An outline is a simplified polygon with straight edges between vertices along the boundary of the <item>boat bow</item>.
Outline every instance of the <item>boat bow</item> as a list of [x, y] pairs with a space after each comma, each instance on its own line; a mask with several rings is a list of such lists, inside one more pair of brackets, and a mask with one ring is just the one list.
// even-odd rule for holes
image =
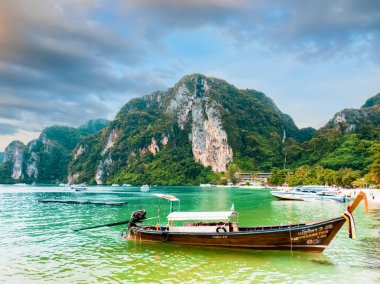
[[351, 205], [348, 205], [347, 208], [346, 212], [342, 215], [346, 220], [347, 230], [347, 234], [351, 239], [355, 240], [356, 238], [356, 227], [353, 215], [352, 214], [353, 212], [362, 200], [364, 199], [365, 205], [365, 210], [367, 214], [368, 212], [368, 202], [366, 194], [364, 192], [360, 191]]

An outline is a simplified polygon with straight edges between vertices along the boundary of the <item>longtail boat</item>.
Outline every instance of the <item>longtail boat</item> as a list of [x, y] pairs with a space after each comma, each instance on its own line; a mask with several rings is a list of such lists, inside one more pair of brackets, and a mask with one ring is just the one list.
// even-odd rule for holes
[[[161, 242], [188, 245], [213, 246], [231, 248], [238, 248], [266, 250], [287, 250], [322, 253], [329, 244], [344, 224], [347, 222], [349, 237], [355, 239], [355, 226], [352, 214], [362, 199], [364, 198], [367, 206], [367, 200], [364, 193], [361, 191], [351, 205], [347, 206], [347, 211], [340, 216], [329, 219], [304, 223], [270, 226], [240, 227], [237, 221], [238, 213], [232, 209], [231, 211], [213, 212], [172, 212], [173, 205], [172, 203], [179, 200], [174, 196], [160, 194], [159, 197], [170, 200], [170, 213], [167, 217], [169, 223], [165, 226], [138, 225], [146, 220], [146, 214], [145, 210], [138, 210], [132, 213], [130, 221], [128, 225], [128, 232], [125, 238], [132, 241]], [[180, 221], [181, 225], [175, 224]]]

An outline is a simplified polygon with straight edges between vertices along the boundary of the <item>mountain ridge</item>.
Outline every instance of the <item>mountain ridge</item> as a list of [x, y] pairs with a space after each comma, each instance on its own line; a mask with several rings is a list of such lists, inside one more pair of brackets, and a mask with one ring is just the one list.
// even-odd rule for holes
[[[164, 91], [157, 91], [145, 96], [132, 99], [121, 108], [113, 120], [97, 132], [85, 133], [71, 132], [70, 128], [55, 126], [51, 132], [48, 127], [37, 140], [24, 145], [28, 150], [22, 163], [28, 178], [24, 181], [33, 182], [43, 175], [46, 182], [68, 181], [72, 183], [83, 182], [102, 184], [107, 183], [165, 184], [172, 185], [217, 182], [227, 170], [228, 165], [232, 163], [247, 171], [269, 171], [273, 168], [289, 166], [294, 167], [304, 164], [321, 164], [333, 168], [337, 168], [351, 165], [366, 168], [370, 162], [369, 151], [372, 141], [378, 137], [376, 132], [380, 123], [379, 94], [367, 100], [361, 109], [347, 109], [337, 113], [326, 125], [319, 129], [307, 128], [299, 129], [289, 115], [282, 113], [272, 100], [263, 93], [252, 89], [240, 90], [224, 80], [199, 74], [192, 74], [183, 77], [172, 87]], [[9, 178], [11, 168], [9, 164], [0, 166], [0, 182], [19, 181], [21, 176], [13, 180]], [[354, 144], [362, 146], [362, 158], [358, 163], [356, 153], [350, 156], [345, 151], [355, 149]], [[65, 158], [55, 160], [37, 153], [43, 153], [46, 147], [57, 152], [57, 156]], [[54, 165], [58, 168], [58, 172], [49, 177], [42, 173]], [[334, 152], [343, 157], [344, 163], [334, 160]], [[43, 160], [46, 165], [40, 169], [35, 166]], [[60, 141], [60, 137], [67, 137], [72, 135], [72, 139]], [[19, 151], [26, 151], [21, 144]], [[374, 137], [369, 137], [370, 133], [375, 133]]]

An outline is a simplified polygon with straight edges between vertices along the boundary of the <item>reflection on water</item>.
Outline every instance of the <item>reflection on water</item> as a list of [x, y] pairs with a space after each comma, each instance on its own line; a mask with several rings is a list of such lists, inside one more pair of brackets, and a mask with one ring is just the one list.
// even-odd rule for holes
[[[90, 187], [88, 192], [77, 193], [65, 188], [51, 187], [30, 187], [20, 188], [1, 186], [0, 192], [0, 282], [43, 282], [47, 281], [64, 282], [157, 282], [168, 283], [201, 282], [205, 283], [256, 282], [306, 283], [311, 282], [338, 283], [355, 283], [365, 279], [366, 283], [379, 283], [380, 265], [379, 208], [373, 208], [368, 215], [364, 214], [363, 207], [359, 207], [355, 212], [358, 240], [354, 241], [347, 239], [344, 227], [323, 254], [312, 254], [283, 251], [257, 251], [174, 245], [165, 243], [150, 243], [128, 242], [120, 238], [119, 231], [123, 226], [84, 231], [79, 233], [68, 233], [66, 230], [126, 220], [134, 209], [146, 208], [149, 217], [156, 216], [159, 203], [162, 215], [168, 214], [169, 204], [164, 200], [160, 201], [150, 193], [170, 193], [181, 199], [181, 210], [186, 211], [197, 211], [228, 210], [233, 202], [238, 213], [240, 225], [264, 225], [308, 221], [338, 216], [346, 209], [344, 204], [332, 202], [303, 202], [274, 200], [268, 191], [264, 190], [199, 188], [185, 187], [159, 187], [147, 193], [140, 192], [139, 188]], [[45, 203], [39, 203], [38, 199], [56, 199], [129, 202], [127, 206], [113, 207], [109, 206]]]

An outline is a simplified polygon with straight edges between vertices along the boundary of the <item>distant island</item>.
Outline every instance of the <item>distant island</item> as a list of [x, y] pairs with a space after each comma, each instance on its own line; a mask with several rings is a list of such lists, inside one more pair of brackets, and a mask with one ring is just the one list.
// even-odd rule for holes
[[193, 74], [184, 77], [174, 86], [166, 91], [158, 91], [146, 96], [130, 100], [118, 113], [113, 121], [94, 120], [78, 128], [62, 126], [52, 126], [43, 130], [39, 138], [31, 141], [26, 145], [19, 141], [10, 143], [0, 158], [4, 161], [0, 166], [0, 183], [54, 183], [67, 182], [71, 183], [108, 184], [117, 183], [173, 185], [225, 184], [236, 181], [237, 173], [272, 173], [268, 181], [274, 185], [288, 184], [293, 185], [313, 183], [318, 184], [335, 184], [341, 186], [362, 186], [366, 184], [378, 185], [380, 181], [380, 94], [368, 99], [360, 109], [346, 109], [339, 112], [324, 126], [317, 130], [310, 128], [299, 129], [289, 115], [285, 114], [264, 94], [255, 90], [240, 90], [223, 80], [198, 74]]

